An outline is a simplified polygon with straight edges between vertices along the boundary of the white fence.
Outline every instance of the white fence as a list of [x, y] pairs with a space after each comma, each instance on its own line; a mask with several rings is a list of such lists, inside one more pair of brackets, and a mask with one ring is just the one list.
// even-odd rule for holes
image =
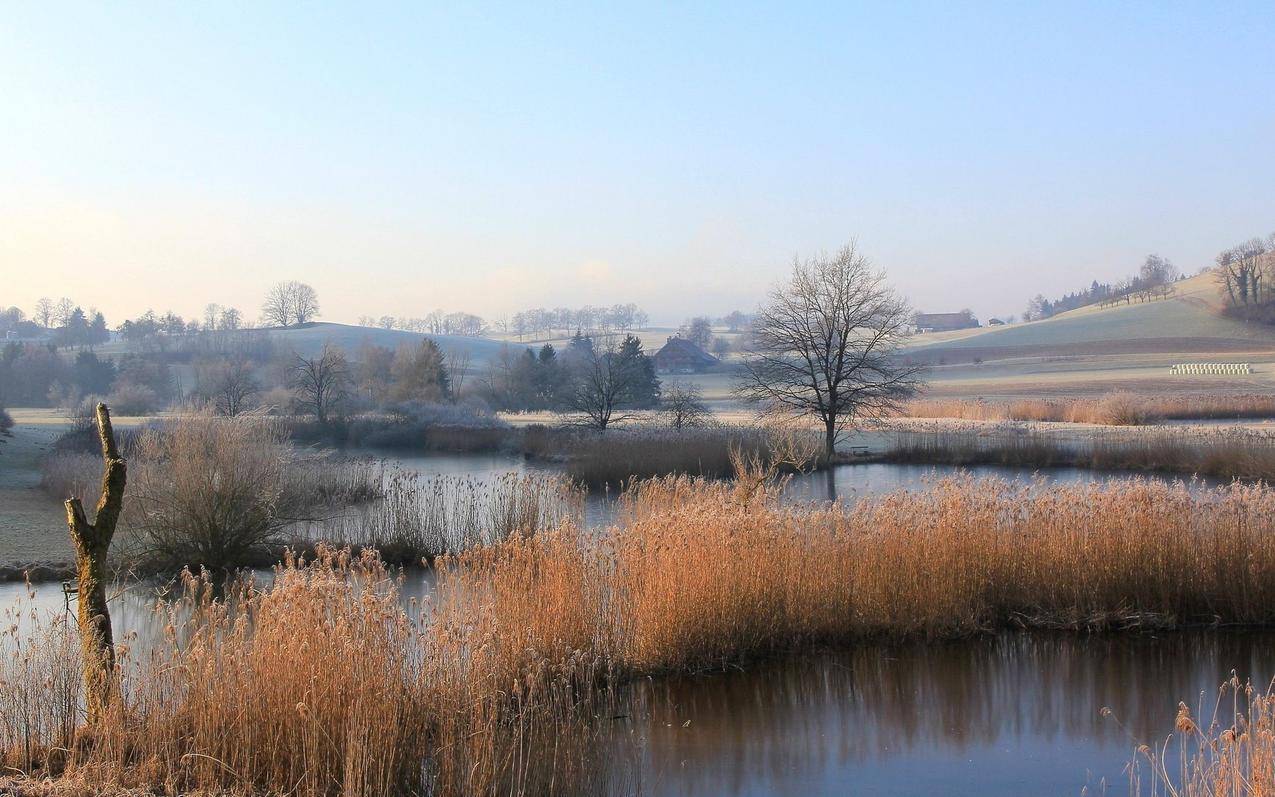
[[1184, 363], [1171, 366], [1171, 375], [1249, 375], [1253, 373], [1250, 363]]

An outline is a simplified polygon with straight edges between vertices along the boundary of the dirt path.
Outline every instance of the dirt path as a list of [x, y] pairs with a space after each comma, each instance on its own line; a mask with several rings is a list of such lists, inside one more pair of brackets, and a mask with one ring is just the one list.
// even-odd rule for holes
[[66, 427], [65, 422], [51, 410], [10, 409], [15, 422], [11, 436], [0, 437], [0, 571], [31, 563], [62, 564], [72, 561], [72, 552], [60, 502], [40, 489], [40, 458], [48, 451], [54, 440]]

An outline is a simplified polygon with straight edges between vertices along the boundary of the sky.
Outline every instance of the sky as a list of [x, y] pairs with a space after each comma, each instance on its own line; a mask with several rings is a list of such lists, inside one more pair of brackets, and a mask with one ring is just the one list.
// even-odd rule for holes
[[100, 307], [113, 323], [151, 308], [198, 317], [207, 302], [236, 306], [254, 318], [271, 283], [296, 278], [317, 288], [325, 320], [351, 322], [361, 315], [423, 316], [437, 307], [497, 317], [526, 307], [637, 302], [659, 323], [755, 306], [793, 261], [855, 240], [917, 309], [934, 313], [970, 307], [982, 317], [1020, 312], [1033, 294], [1053, 295], [1133, 273], [1151, 251], [1194, 273], [1221, 249], [1275, 227], [1275, 4], [1256, 3], [873, 3], [568, 4], [5, 3], [0, 18], [0, 304], [29, 308], [43, 295]]

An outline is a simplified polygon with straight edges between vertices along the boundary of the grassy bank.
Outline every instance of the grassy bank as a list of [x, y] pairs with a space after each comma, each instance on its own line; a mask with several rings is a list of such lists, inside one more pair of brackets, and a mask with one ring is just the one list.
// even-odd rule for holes
[[206, 584], [190, 580], [186, 599], [171, 608], [172, 637], [148, 658], [126, 660], [123, 698], [89, 744], [69, 745], [67, 707], [76, 705], [75, 648], [53, 629], [24, 633], [25, 658], [9, 662], [4, 677], [21, 704], [55, 707], [34, 715], [4, 703], [0, 739], [11, 767], [58, 774], [70, 784], [192, 791], [387, 794], [407, 792], [445, 794], [596, 792], [602, 748], [592, 742], [611, 687], [635, 676], [704, 669], [815, 645], [844, 645], [875, 638], [949, 638], [1007, 628], [1167, 629], [1194, 624], [1275, 624], [1275, 490], [1239, 486], [1200, 493], [1153, 483], [1032, 488], [991, 480], [952, 480], [839, 508], [785, 507], [770, 492], [749, 497], [727, 484], [681, 479], [646, 483], [627, 496], [623, 523], [599, 534], [568, 523], [549, 533], [516, 536], [440, 560], [437, 590], [422, 611], [401, 608], [395, 578], [374, 558], [335, 555], [282, 567], [270, 592], [248, 590], [228, 607], [210, 600]]
[[1206, 394], [1154, 395], [1115, 390], [1096, 398], [1051, 399], [1029, 398], [1006, 401], [993, 401], [958, 399], [923, 399], [908, 403], [907, 416], [918, 418], [952, 418], [983, 421], [1015, 421], [1064, 422], [1106, 425], [1140, 425], [1165, 420], [1226, 420], [1275, 418], [1275, 396], [1264, 394]]
[[1237, 429], [1193, 430], [1176, 428], [1102, 432], [1085, 436], [1069, 436], [1038, 429], [981, 430], [936, 428], [929, 430], [911, 430], [895, 433], [881, 459], [893, 462], [966, 466], [991, 465], [1031, 468], [1072, 467], [1096, 469], [1175, 473], [1220, 479], [1275, 480], [1275, 437], [1268, 432]]

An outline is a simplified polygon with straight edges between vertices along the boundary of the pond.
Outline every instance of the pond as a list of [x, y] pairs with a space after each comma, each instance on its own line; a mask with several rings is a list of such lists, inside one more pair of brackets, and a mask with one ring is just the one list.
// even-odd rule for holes
[[[727, 671], [638, 681], [622, 689], [615, 710], [606, 712], [596, 782], [622, 784], [610, 793], [678, 797], [790, 795], [966, 795], [982, 797], [1037, 795], [1130, 794], [1126, 769], [1140, 743], [1161, 744], [1172, 730], [1179, 700], [1188, 702], [1195, 717], [1212, 718], [1219, 685], [1234, 674], [1263, 688], [1275, 674], [1275, 633], [1227, 630], [1149, 634], [1009, 633], [944, 643], [866, 644], [851, 650], [794, 655]], [[153, 629], [146, 593], [134, 591], [114, 601], [116, 629]], [[422, 580], [409, 582], [407, 591], [420, 595], [429, 585]]]
[[[733, 671], [636, 682], [623, 690], [602, 760], [626, 794], [673, 795], [1023, 795], [1128, 794], [1126, 767], [1138, 743], [1161, 741], [1172, 729], [1179, 699], [1212, 708], [1217, 688], [1233, 672], [1263, 686], [1275, 675], [1275, 633], [1215, 631], [1153, 635], [1008, 634], [940, 644], [865, 645], [849, 651], [794, 656]], [[936, 478], [964, 473], [1023, 481], [1086, 482], [1128, 478], [1122, 475], [1074, 469], [1034, 471], [988, 467], [966, 468], [879, 464], [848, 465], [794, 479], [787, 489], [790, 500], [844, 499], [921, 486]], [[493, 478], [509, 471], [545, 470], [519, 458], [497, 455], [394, 457], [393, 464], [422, 474]], [[111, 600], [117, 638], [135, 630], [137, 652], [160, 634], [160, 625], [152, 610], [158, 591], [154, 584], [132, 584]], [[67, 610], [59, 584], [37, 584], [30, 599], [23, 584], [0, 584], [0, 610], [21, 604], [56, 613]], [[432, 591], [432, 574], [414, 570], [404, 583], [404, 599], [419, 598]], [[589, 498], [589, 522], [606, 522], [611, 516], [606, 495]], [[1100, 716], [1104, 705], [1113, 709], [1114, 717]]]
[[[1099, 483], [1139, 478], [1186, 484], [1194, 488], [1217, 485], [1216, 480], [1186, 478], [1172, 474], [1141, 474], [1133, 476], [1125, 472], [1066, 467], [1035, 470], [1008, 466], [965, 466], [885, 463], [853, 463], [839, 465], [825, 471], [797, 475], [790, 480], [785, 492], [786, 499], [797, 501], [852, 501], [857, 498], [891, 492], [901, 489], [920, 489], [939, 479], [963, 475], [998, 478], [1021, 483], [1031, 482], [1077, 484]], [[388, 465], [417, 473], [423, 478], [435, 476], [466, 476], [490, 480], [510, 471], [521, 473], [562, 473], [563, 467], [557, 463], [526, 459], [512, 454], [451, 454], [441, 453], [403, 456], [390, 452], [368, 452], [373, 456], [384, 458]], [[614, 518], [611, 493], [593, 490], [586, 499], [586, 522], [595, 525], [610, 523]]]

